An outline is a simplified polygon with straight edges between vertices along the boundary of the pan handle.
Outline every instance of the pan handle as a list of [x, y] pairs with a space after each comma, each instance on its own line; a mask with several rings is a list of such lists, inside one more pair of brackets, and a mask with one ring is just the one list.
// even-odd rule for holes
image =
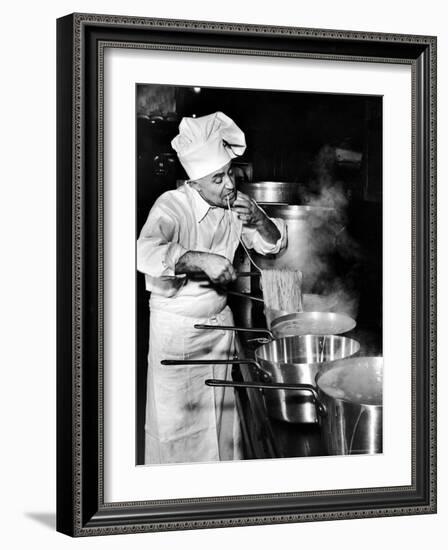
[[260, 276], [260, 272], [258, 271], [250, 271], [248, 272], [237, 272], [236, 274], [238, 278], [243, 277], [258, 277]]
[[[210, 283], [206, 283], [199, 285], [203, 288], [208, 288], [216, 290], [218, 293], [231, 295], [247, 299], [264, 304], [264, 299], [262, 298], [256, 297], [249, 294], [244, 293], [232, 290], [229, 289], [220, 285], [215, 284], [208, 282]], [[199, 281], [203, 279], [198, 275], [194, 275], [193, 280]]]
[[308, 391], [313, 395], [316, 405], [317, 410], [323, 417], [326, 413], [326, 410], [318, 395], [315, 387], [309, 384], [290, 383], [262, 382], [253, 382], [247, 381], [241, 382], [224, 380], [210, 379], [205, 380], [205, 385], [210, 386], [244, 388], [264, 389], [273, 390], [277, 389], [280, 390], [301, 390]]
[[[196, 281], [209, 281], [209, 279], [207, 275], [202, 271], [200, 271], [195, 273], [191, 273], [188, 275], [189, 279]], [[237, 278], [244, 277], [259, 277], [260, 275], [261, 274], [257, 271], [246, 271], [242, 272], [236, 272], [236, 274]]]
[[252, 365], [256, 367], [257, 372], [265, 384], [271, 380], [270, 375], [262, 369], [257, 361], [249, 359], [238, 359], [228, 360], [214, 359], [206, 360], [202, 359], [178, 360], [168, 360], [166, 359], [161, 361], [161, 364], [165, 366], [195, 365], [208, 365], [212, 364], [219, 365], [234, 364], [232, 365], [243, 364]]
[[264, 299], [262, 298], [256, 297], [249, 294], [231, 290], [226, 290], [227, 294], [248, 299], [257, 302], [265, 304], [264, 303]]
[[226, 330], [238, 332], [246, 332], [259, 333], [263, 333], [268, 335], [270, 339], [274, 339], [274, 335], [271, 331], [267, 329], [257, 328], [251, 328], [231, 326], [221, 325], [214, 325], [198, 324], [194, 324], [194, 328], [198, 329], [217, 330]]

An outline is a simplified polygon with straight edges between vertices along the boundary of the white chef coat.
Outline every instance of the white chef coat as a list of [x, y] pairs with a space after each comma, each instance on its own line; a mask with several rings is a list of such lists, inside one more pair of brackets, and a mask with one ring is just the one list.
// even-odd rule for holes
[[266, 242], [255, 229], [244, 227], [235, 213], [219, 207], [212, 207], [187, 183], [178, 189], [165, 192], [155, 203], [137, 241], [137, 269], [145, 274], [146, 288], [151, 292], [146, 417], [145, 463], [154, 463], [229, 460], [241, 458], [241, 441], [232, 388], [211, 388], [204, 385], [206, 378], [230, 378], [231, 367], [219, 365], [181, 366], [160, 366], [162, 359], [231, 359], [234, 352], [234, 335], [230, 332], [193, 329], [194, 324], [233, 324], [232, 313], [226, 305], [226, 296], [203, 286], [204, 282], [192, 281], [183, 275], [175, 275], [175, 264], [186, 251], [203, 251], [222, 255], [232, 261], [241, 236], [246, 246], [262, 254], [277, 252], [286, 245], [286, 226], [283, 220], [273, 219], [280, 232], [280, 239], [274, 244]]

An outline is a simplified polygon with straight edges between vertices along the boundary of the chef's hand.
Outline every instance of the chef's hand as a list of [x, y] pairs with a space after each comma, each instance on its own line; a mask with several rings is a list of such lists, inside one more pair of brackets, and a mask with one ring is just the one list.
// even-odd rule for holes
[[236, 280], [236, 275], [232, 263], [225, 257], [217, 254], [199, 251], [188, 251], [180, 257], [175, 266], [175, 271], [176, 275], [185, 274], [189, 275], [193, 278], [199, 274], [205, 274], [209, 278], [212, 283], [217, 284], [224, 285]]
[[281, 238], [280, 232], [274, 222], [268, 218], [268, 217], [258, 205], [255, 201], [240, 191], [238, 193], [232, 208], [237, 214], [239, 219], [243, 222], [243, 225], [250, 227], [254, 227], [266, 242], [274, 244]]
[[237, 196], [231, 208], [237, 213], [238, 217], [243, 223], [246, 226], [259, 226], [264, 223], [268, 219], [262, 210], [258, 207], [257, 203], [244, 193], [238, 191]]
[[202, 262], [202, 269], [206, 274], [212, 283], [216, 284], [225, 285], [237, 279], [233, 264], [225, 257], [217, 254], [209, 253], [204, 255]]

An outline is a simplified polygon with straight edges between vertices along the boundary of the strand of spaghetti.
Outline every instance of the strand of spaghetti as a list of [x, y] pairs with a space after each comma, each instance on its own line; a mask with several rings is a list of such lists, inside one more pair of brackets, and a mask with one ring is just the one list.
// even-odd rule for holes
[[[302, 275], [300, 271], [294, 270], [275, 270], [277, 269], [264, 270], [259, 267], [252, 258], [239, 233], [238, 232], [237, 237], [245, 252], [251, 264], [260, 272], [263, 289], [263, 295], [266, 306], [271, 309], [290, 311], [302, 311], [301, 294], [301, 289]], [[226, 198], [230, 225], [231, 229], [234, 229], [230, 204], [228, 198]]]
[[[245, 245], [239, 233], [237, 235], [238, 239], [244, 250], [249, 260], [254, 267], [261, 273], [262, 273], [262, 271], [256, 263], [255, 263]], [[229, 201], [228, 197], [226, 197], [227, 205], [228, 208], [230, 225], [231, 229], [235, 229], [234, 228], [232, 220], [232, 215]]]

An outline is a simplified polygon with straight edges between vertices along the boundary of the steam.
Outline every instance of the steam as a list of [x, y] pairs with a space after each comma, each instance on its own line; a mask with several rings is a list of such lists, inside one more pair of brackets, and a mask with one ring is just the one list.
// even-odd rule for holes
[[306, 289], [308, 293], [303, 296], [303, 306], [305, 311], [320, 310], [344, 313], [356, 319], [358, 310], [359, 296], [356, 286], [356, 281], [364, 255], [360, 246], [347, 231], [347, 209], [350, 197], [345, 185], [335, 177], [336, 153], [334, 146], [324, 145], [317, 154], [313, 164], [314, 177], [311, 181], [308, 190], [302, 197], [304, 205], [316, 208], [310, 213], [311, 233], [307, 241]]
[[[314, 226], [320, 230], [312, 231], [306, 241], [308, 259], [304, 276], [305, 293], [302, 297], [304, 311], [329, 311], [346, 314], [356, 320], [358, 316], [359, 306], [359, 278], [369, 276], [365, 271], [368, 262], [367, 254], [360, 245], [350, 234], [347, 228], [349, 216], [350, 191], [343, 182], [337, 178], [335, 148], [325, 145], [317, 154], [313, 166], [314, 177], [308, 187], [308, 191], [303, 197], [303, 204], [317, 208], [311, 219]], [[356, 328], [355, 338], [361, 342], [360, 356], [381, 356], [381, 336], [379, 339], [378, 330], [367, 326], [362, 329]]]

